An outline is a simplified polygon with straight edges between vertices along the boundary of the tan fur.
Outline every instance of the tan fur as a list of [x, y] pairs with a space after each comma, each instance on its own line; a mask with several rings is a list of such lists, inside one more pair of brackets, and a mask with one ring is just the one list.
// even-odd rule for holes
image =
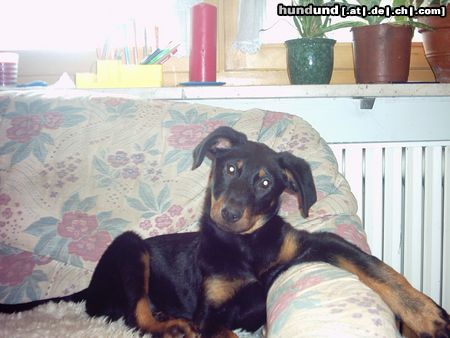
[[259, 178], [265, 177], [266, 175], [266, 173], [264, 169], [260, 169], [258, 173]]
[[229, 278], [221, 276], [213, 276], [208, 278], [204, 282], [204, 286], [205, 294], [207, 299], [213, 306], [218, 307], [230, 299], [244, 286], [251, 281], [243, 278]]
[[149, 295], [148, 294], [149, 281], [150, 269], [150, 256], [148, 252], [146, 252], [141, 256], [141, 260], [144, 266], [143, 268], [144, 270], [144, 288], [145, 294]]
[[228, 138], [224, 138], [220, 137], [221, 138], [218, 138], [216, 142], [215, 147], [221, 149], [226, 149], [231, 148], [232, 145], [229, 139]]
[[165, 333], [166, 331], [170, 331], [171, 328], [177, 327], [177, 330], [185, 333], [187, 338], [194, 338], [195, 334], [188, 322], [184, 320], [180, 319], [171, 320], [163, 322], [158, 322], [151, 312], [150, 302], [148, 297], [150, 270], [150, 256], [148, 252], [142, 254], [141, 261], [143, 263], [144, 275], [144, 291], [145, 293], [137, 303], [135, 310], [135, 315], [137, 326], [141, 329], [146, 332], [159, 333], [163, 333], [163, 337], [172, 337], [171, 333]]
[[293, 230], [286, 235], [281, 246], [278, 254], [276, 259], [266, 267], [259, 272], [259, 276], [266, 272], [270, 269], [278, 265], [287, 263], [294, 258], [300, 250], [300, 244], [298, 243], [298, 239], [295, 230]]
[[261, 216], [253, 216], [248, 208], [244, 209], [243, 215], [237, 222], [227, 225], [227, 222], [223, 219], [221, 211], [222, 211], [224, 203], [224, 199], [222, 195], [217, 199], [214, 198], [213, 194], [211, 194], [211, 207], [210, 216], [217, 224], [223, 228], [226, 228], [230, 231], [238, 233], [247, 233], [255, 227], [255, 225], [261, 226], [265, 223], [259, 224]]
[[232, 225], [233, 228], [237, 230], [237, 232], [245, 232], [252, 225], [253, 221], [253, 216], [249, 210], [248, 208], [245, 208], [242, 216], [239, 220]]
[[266, 219], [265, 215], [256, 215], [252, 217], [251, 223], [251, 227], [247, 230], [242, 233], [244, 234], [249, 234], [254, 232], [260, 228], [266, 223]]
[[416, 332], [433, 334], [436, 330], [436, 326], [445, 327], [445, 322], [440, 316], [439, 310], [435, 305], [432, 300], [412, 287], [408, 281], [389, 266], [381, 262], [377, 267], [378, 273], [381, 277], [380, 279], [376, 278], [370, 276], [353, 263], [344, 258], [338, 257], [338, 265], [342, 268], [358, 276], [361, 281], [368, 286], [378, 294], [392, 310], [396, 314], [400, 317], [407, 326]]
[[238, 169], [241, 170], [243, 166], [244, 162], [245, 161], [240, 160], [239, 159], [236, 163]]
[[290, 231], [292, 232], [287, 233], [285, 237], [282, 245], [279, 252], [277, 260], [277, 264], [281, 264], [286, 263], [290, 261], [296, 256], [300, 249], [300, 246], [299, 246], [297, 233], [294, 231]]
[[221, 196], [217, 199], [216, 200], [213, 194], [211, 194], [211, 208], [210, 215], [213, 220], [217, 223], [223, 223], [222, 214], [221, 216], [221, 211], [223, 207], [224, 200], [223, 196]]
[[137, 326], [145, 331], [150, 332], [155, 332], [155, 328], [158, 327], [158, 323], [154, 317], [150, 310], [150, 304], [149, 300], [147, 296], [143, 296], [138, 302], [136, 306], [135, 313], [136, 318]]
[[286, 176], [288, 180], [288, 181], [293, 182], [295, 182], [294, 178], [291, 172], [292, 171], [290, 171], [286, 169], [284, 169], [284, 173]]
[[173, 337], [168, 331], [173, 331], [173, 328], [177, 328], [177, 331], [183, 332], [187, 338], [195, 338], [196, 335], [191, 326], [188, 322], [182, 319], [175, 319], [162, 322], [157, 321], [153, 315], [150, 310], [150, 304], [147, 296], [140, 298], [137, 304], [135, 312], [137, 325], [140, 329], [146, 332], [155, 333], [162, 333], [164, 337]]

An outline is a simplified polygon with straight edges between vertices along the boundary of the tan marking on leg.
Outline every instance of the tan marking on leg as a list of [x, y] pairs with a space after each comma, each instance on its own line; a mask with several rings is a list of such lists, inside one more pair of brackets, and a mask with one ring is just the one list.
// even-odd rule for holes
[[137, 322], [139, 327], [143, 329], [147, 329], [147, 327], [151, 327], [155, 324], [156, 320], [150, 310], [150, 303], [148, 297], [149, 276], [150, 272], [150, 256], [148, 252], [146, 252], [141, 255], [141, 262], [143, 263], [144, 279], [144, 294], [142, 298], [137, 302], [135, 313]]
[[384, 263], [380, 262], [376, 267], [378, 269], [376, 278], [369, 275], [355, 264], [344, 258], [338, 256], [338, 266], [358, 276], [361, 281], [375, 291], [391, 309], [395, 314], [399, 316], [406, 325], [418, 334], [427, 333], [433, 336], [436, 329], [441, 327], [445, 327], [445, 322], [441, 317], [441, 311], [431, 299], [411, 286], [407, 280], [393, 269]]
[[141, 260], [144, 266], [144, 291], [147, 296], [149, 291], [148, 289], [149, 287], [150, 265], [150, 256], [148, 252], [146, 252], [141, 256]]
[[163, 334], [163, 337], [176, 337], [183, 333], [187, 338], [192, 338], [197, 337], [193, 329], [189, 323], [185, 320], [181, 319], [177, 319], [169, 320], [161, 322], [157, 321], [150, 310], [150, 303], [148, 297], [143, 297], [138, 301], [135, 312], [137, 325], [140, 329], [146, 332], [154, 333]]
[[277, 259], [277, 264], [281, 264], [286, 263], [292, 260], [297, 254], [299, 250], [298, 236], [296, 231], [291, 231], [286, 234], [279, 252]]
[[407, 324], [402, 323], [402, 330], [399, 332], [401, 333], [403, 337], [408, 338], [419, 338], [417, 334], [410, 328], [406, 325]]
[[160, 322], [156, 319], [151, 311], [150, 301], [148, 297], [150, 272], [150, 256], [148, 252], [146, 252], [141, 255], [141, 262], [143, 263], [144, 275], [144, 294], [139, 300], [136, 305], [135, 311], [135, 315], [137, 326], [142, 330], [146, 332], [157, 333], [163, 334], [163, 337], [172, 337], [181, 334], [185, 334], [186, 337], [191, 338], [195, 338], [195, 333], [188, 322], [181, 319], [177, 319]]
[[298, 235], [296, 230], [292, 230], [286, 234], [280, 247], [278, 255], [275, 260], [266, 267], [260, 271], [259, 270], [259, 275], [263, 274], [272, 268], [280, 264], [284, 264], [290, 261], [295, 258], [298, 253], [300, 249], [300, 245], [298, 241]]
[[157, 327], [159, 323], [154, 317], [150, 309], [150, 303], [148, 297], [144, 295], [138, 302], [136, 306], [135, 314], [136, 316], [136, 320], [138, 327], [148, 332], [154, 332]]
[[240, 289], [251, 281], [243, 278], [230, 278], [219, 276], [213, 276], [207, 278], [204, 282], [204, 289], [206, 298], [214, 307], [218, 307], [223, 304], [228, 300], [232, 298]]

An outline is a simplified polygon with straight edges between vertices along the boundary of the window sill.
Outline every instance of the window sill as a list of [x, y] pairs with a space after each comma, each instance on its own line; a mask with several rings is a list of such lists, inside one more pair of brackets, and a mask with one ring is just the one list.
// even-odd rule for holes
[[430, 83], [407, 83], [405, 84], [351, 84], [329, 85], [283, 85], [251, 86], [232, 86], [210, 87], [177, 87], [114, 89], [99, 89], [96, 91], [111, 93], [123, 93], [157, 99], [177, 99], [187, 100], [191, 99], [195, 100], [208, 99], [256, 99], [279, 98], [358, 98], [397, 97], [431, 97], [450, 96], [450, 84]]

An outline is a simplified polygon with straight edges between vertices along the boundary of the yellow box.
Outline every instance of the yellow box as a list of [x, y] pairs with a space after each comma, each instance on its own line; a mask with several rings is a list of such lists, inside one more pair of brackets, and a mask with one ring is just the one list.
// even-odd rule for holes
[[162, 65], [125, 65], [119, 60], [97, 60], [97, 73], [76, 73], [76, 84], [77, 88], [121, 88], [154, 87], [162, 87], [163, 83], [163, 78]]

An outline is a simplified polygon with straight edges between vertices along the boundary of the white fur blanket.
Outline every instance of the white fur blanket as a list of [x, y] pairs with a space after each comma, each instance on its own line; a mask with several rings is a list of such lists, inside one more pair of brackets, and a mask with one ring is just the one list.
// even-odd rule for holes
[[[99, 318], [93, 318], [88, 316], [85, 312], [85, 308], [84, 303], [72, 303], [62, 302], [60, 303], [49, 303], [39, 306], [32, 310], [20, 313], [10, 315], [0, 314], [0, 337], [37, 337], [74, 337], [78, 338], [105, 337], [125, 337], [129, 338], [140, 337], [139, 333], [128, 328], [123, 321], [109, 322], [103, 317]], [[143, 337], [151, 337], [147, 335]]]
[[[117, 338], [136, 338], [141, 337], [148, 338], [152, 336], [148, 335], [141, 336], [138, 332], [127, 327], [122, 320], [112, 322], [108, 322], [105, 317], [95, 318], [88, 316], [85, 312], [85, 307], [84, 303], [75, 303], [61, 302], [59, 303], [49, 303], [39, 306], [32, 310], [20, 313], [8, 315], [6, 314], [0, 314], [0, 337], [17, 338], [36, 338], [51, 337], [90, 338], [94, 337]], [[236, 332], [240, 338], [252, 338], [260, 337], [260, 333], [256, 333], [252, 335], [248, 333]]]

